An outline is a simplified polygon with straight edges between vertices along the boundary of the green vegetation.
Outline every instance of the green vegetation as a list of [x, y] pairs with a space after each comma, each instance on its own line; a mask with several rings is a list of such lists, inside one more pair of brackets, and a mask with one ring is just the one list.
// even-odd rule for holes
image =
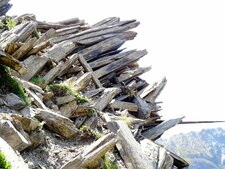
[[36, 85], [37, 85], [42, 88], [46, 87], [45, 86], [45, 80], [40, 76], [36, 76], [32, 78], [31, 81], [33, 83]]
[[0, 168], [7, 169], [11, 169], [11, 165], [7, 160], [3, 152], [0, 152]]
[[40, 36], [40, 32], [36, 31], [38, 30], [36, 28], [33, 32], [34, 37], [38, 38], [39, 40]]
[[14, 93], [24, 100], [24, 102], [28, 105], [30, 105], [30, 101], [28, 97], [24, 91], [24, 90], [21, 84], [15, 79], [11, 76], [10, 69], [8, 67], [1, 65], [0, 66], [0, 83], [1, 89], [6, 91]]
[[13, 29], [16, 25], [16, 23], [14, 19], [12, 18], [8, 18], [6, 21], [6, 25], [9, 30]]
[[80, 128], [80, 132], [81, 131], [85, 133], [87, 133], [91, 135], [97, 139], [98, 139], [103, 136], [103, 134], [97, 131], [90, 128], [89, 126], [84, 125]]
[[0, 20], [0, 29], [3, 29], [4, 27], [4, 22], [3, 24], [2, 20]]
[[71, 95], [75, 97], [77, 102], [77, 104], [81, 104], [86, 103], [91, 101], [87, 98], [81, 95], [80, 92], [75, 89], [71, 84], [65, 83], [61, 83], [59, 84], [53, 84], [48, 86], [48, 90], [52, 91], [54, 94], [54, 95], [58, 96], [62, 96]]
[[109, 158], [107, 153], [106, 153], [103, 158], [104, 162], [104, 169], [119, 169], [119, 168], [116, 162], [112, 162]]

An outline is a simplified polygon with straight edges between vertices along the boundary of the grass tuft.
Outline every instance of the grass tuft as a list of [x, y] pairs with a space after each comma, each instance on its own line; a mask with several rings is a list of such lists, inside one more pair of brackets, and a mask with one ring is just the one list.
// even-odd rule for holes
[[7, 169], [11, 169], [11, 165], [7, 160], [3, 152], [0, 152], [0, 168]]
[[103, 158], [104, 164], [104, 169], [119, 169], [119, 168], [116, 162], [112, 162], [109, 158], [107, 154], [108, 153], [106, 153]]

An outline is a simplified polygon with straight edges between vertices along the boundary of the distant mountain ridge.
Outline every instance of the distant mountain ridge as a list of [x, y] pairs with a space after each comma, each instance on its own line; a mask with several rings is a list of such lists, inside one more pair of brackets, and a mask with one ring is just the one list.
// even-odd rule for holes
[[211, 129], [205, 129], [199, 132], [192, 132], [185, 134], [181, 133], [173, 136], [169, 139], [167, 139], [159, 140], [159, 143], [163, 145], [168, 149], [184, 158], [185, 159], [190, 163], [190, 169], [225, 169], [225, 130], [221, 128], [215, 128]]

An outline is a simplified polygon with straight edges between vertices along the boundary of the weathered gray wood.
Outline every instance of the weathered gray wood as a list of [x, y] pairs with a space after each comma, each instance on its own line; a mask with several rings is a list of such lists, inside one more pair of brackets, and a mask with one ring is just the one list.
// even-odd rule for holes
[[59, 114], [55, 113], [54, 112], [41, 109], [37, 109], [38, 111], [38, 113], [34, 116], [39, 120], [44, 121], [48, 128], [54, 132], [55, 132], [67, 138], [73, 137], [79, 134], [79, 131], [71, 120]]
[[49, 46], [50, 46], [50, 42], [48, 41], [43, 41], [45, 42], [41, 42], [41, 43], [34, 46], [33, 49], [26, 55], [32, 55], [36, 54]]
[[124, 43], [125, 43], [125, 39], [123, 38], [121, 38], [117, 36], [115, 37], [113, 37], [100, 42], [94, 45], [84, 49], [78, 53], [83, 55], [82, 56], [87, 60], [85, 61], [89, 61], [93, 59], [100, 54], [101, 54], [108, 51], [114, 50], [118, 48]]
[[188, 162], [183, 159], [172, 152], [168, 150], [167, 150], [172, 158], [174, 159], [174, 165], [179, 168], [183, 169], [189, 166]]
[[17, 50], [12, 56], [17, 59], [20, 59], [30, 51], [31, 51], [31, 50], [33, 47], [37, 39], [38, 38], [31, 38], [31, 39]]
[[38, 24], [34, 21], [29, 21], [28, 25], [20, 32], [18, 33], [18, 37], [17, 42], [23, 42], [32, 34], [35, 29], [37, 25]]
[[136, 104], [129, 102], [121, 101], [113, 100], [109, 103], [109, 107], [113, 109], [113, 110], [116, 109], [123, 110], [127, 109], [129, 111], [133, 112], [137, 112], [138, 110], [138, 106]]
[[87, 87], [90, 82], [92, 78], [92, 73], [90, 72], [88, 72], [84, 74], [79, 78], [77, 79], [73, 77], [67, 80], [66, 83], [68, 83], [72, 85], [76, 90], [81, 91]]
[[56, 104], [59, 105], [60, 105], [71, 102], [71, 101], [75, 100], [75, 97], [70, 95], [67, 96], [59, 97], [56, 98]]
[[150, 117], [152, 109], [152, 107], [147, 103], [145, 103], [147, 102], [143, 100], [139, 97], [136, 97], [134, 100], [138, 107], [138, 117], [142, 119], [146, 119]]
[[143, 67], [145, 68], [138, 67], [138, 68], [125, 71], [120, 74], [118, 78], [119, 82], [122, 82], [131, 78], [133, 78], [149, 71], [150, 69], [151, 71], [151, 67]]
[[104, 92], [97, 102], [95, 103], [94, 107], [98, 110], [102, 111], [112, 100], [119, 92], [120, 92], [122, 91], [118, 88], [114, 87], [115, 88], [106, 88], [104, 91]]
[[58, 76], [61, 71], [62, 67], [64, 66], [64, 62], [62, 61], [60, 61], [57, 66], [56, 66], [49, 71], [45, 75], [43, 78], [45, 86], [46, 85], [47, 85], [54, 80], [54, 78]]
[[76, 100], [72, 101], [64, 105], [60, 108], [60, 114], [66, 117], [71, 118], [75, 112], [78, 107]]
[[54, 37], [56, 33], [55, 29], [51, 29], [53, 28], [50, 29], [41, 36], [37, 41], [35, 45], [37, 45], [49, 40], [50, 38]]
[[87, 92], [83, 93], [84, 96], [88, 98], [91, 98], [99, 94], [105, 90], [105, 88], [97, 88], [99, 89], [88, 90]]
[[142, 132], [142, 135], [147, 138], [151, 140], [155, 140], [156, 139], [160, 136], [167, 130], [173, 127], [181, 122], [184, 117], [182, 117], [180, 118], [172, 119], [165, 121], [162, 123], [158, 125], [157, 126], [150, 129], [146, 131]]
[[123, 152], [124, 154], [122, 155], [121, 153], [121, 155], [124, 160], [125, 164], [127, 168], [138, 169], [155, 169], [155, 167], [151, 161], [147, 160], [147, 156], [142, 152], [141, 145], [136, 141], [126, 123], [122, 121], [112, 121], [114, 122], [109, 122], [108, 121], [107, 126], [110, 130], [118, 135], [119, 142], [122, 146]]
[[60, 71], [60, 73], [56, 76], [58, 77], [64, 75], [72, 66], [78, 59], [79, 56], [76, 54], [72, 54], [74, 55], [69, 56], [67, 60], [63, 65], [63, 66]]
[[79, 55], [78, 59], [80, 63], [84, 68], [84, 69], [92, 74], [92, 78], [97, 87], [102, 87], [102, 85], [98, 79], [94, 74], [92, 69], [91, 68], [82, 55]]
[[147, 52], [146, 50], [141, 50], [143, 51], [138, 51], [124, 57], [107, 65], [108, 66], [105, 66], [95, 71], [95, 75], [98, 79], [99, 78], [110, 73], [120, 69], [128, 64], [135, 61], [139, 59], [148, 53]]
[[102, 57], [91, 62], [89, 62], [90, 67], [93, 69], [95, 69], [106, 65], [125, 56], [131, 54], [131, 53], [137, 51], [135, 50], [130, 50], [132, 51], [128, 51], [126, 52], [120, 53], [113, 55]]
[[111, 133], [110, 133], [106, 135], [94, 142], [84, 150], [82, 154], [80, 154], [74, 159], [70, 161], [61, 167], [60, 169], [81, 169], [89, 167], [93, 167], [93, 163], [98, 161], [100, 158], [104, 156], [106, 152], [107, 152], [114, 147], [117, 141], [117, 139], [115, 135]]
[[160, 79], [162, 80], [158, 82], [156, 87], [155, 90], [150, 93], [149, 94], [149, 95], [145, 97], [145, 100], [149, 102], [155, 102], [156, 99], [159, 95], [165, 86], [167, 82], [167, 80], [165, 76], [164, 78]]
[[48, 109], [39, 97], [33, 92], [27, 88], [25, 88], [25, 89], [29, 96], [30, 95], [34, 100], [34, 104], [38, 107], [43, 109], [48, 110]]
[[29, 57], [23, 62], [27, 69], [26, 73], [20, 77], [23, 79], [28, 80], [29, 80], [33, 77], [39, 72], [40, 72], [49, 60], [50, 59], [45, 56], [46, 55], [41, 56], [37, 56], [33, 55]]
[[149, 93], [156, 89], [157, 83], [158, 82], [154, 82], [150, 84], [148, 84], [148, 86], [139, 91], [139, 92], [136, 94], [142, 98], [146, 97]]
[[147, 156], [149, 161], [153, 161], [152, 162], [155, 168], [160, 169], [172, 169], [173, 163], [173, 159], [170, 155], [169, 152], [166, 151], [166, 149], [156, 144], [150, 140], [146, 139], [142, 140], [140, 142], [142, 150], [146, 156]]
[[93, 27], [106, 26], [113, 25], [111, 24], [116, 23], [120, 21], [120, 18], [118, 17], [109, 17], [107, 18], [106, 18], [98, 22], [93, 25], [91, 26]]
[[65, 41], [67, 42], [61, 42], [63, 43], [56, 44], [51, 48], [49, 50], [46, 54], [46, 58], [47, 57], [56, 62], [58, 62], [68, 55], [69, 53], [73, 51], [76, 47], [74, 43], [69, 41]]

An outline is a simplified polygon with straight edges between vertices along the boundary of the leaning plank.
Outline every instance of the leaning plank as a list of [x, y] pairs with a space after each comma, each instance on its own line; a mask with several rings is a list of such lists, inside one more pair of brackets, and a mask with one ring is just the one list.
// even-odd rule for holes
[[148, 96], [146, 96], [145, 100], [149, 102], [155, 102], [156, 99], [159, 95], [165, 86], [167, 82], [167, 80], [165, 76], [164, 78], [160, 79], [162, 80], [158, 82], [156, 88], [155, 86], [155, 90], [148, 94]]
[[55, 44], [46, 54], [46, 56], [50, 58], [52, 60], [56, 62], [59, 62], [61, 60], [76, 48], [75, 44], [73, 42], [69, 41], [64, 41], [66, 42], [62, 42], [58, 44]]
[[95, 69], [106, 65], [116, 60], [120, 59], [125, 56], [130, 54], [136, 51], [137, 50], [131, 50], [126, 52], [115, 54], [116, 55], [105, 56], [95, 60], [91, 62], [89, 62], [90, 67], [93, 69]]
[[57, 78], [57, 76], [60, 72], [63, 66], [64, 66], [64, 62], [62, 61], [60, 61], [57, 66], [56, 66], [49, 71], [47, 73], [43, 78], [45, 86], [46, 85], [47, 85], [52, 81], [53, 81], [56, 76]]
[[79, 56], [76, 54], [72, 54], [74, 55], [69, 56], [67, 60], [63, 65], [63, 66], [60, 71], [60, 72], [57, 76], [57, 77], [61, 76], [67, 72], [78, 59]]
[[143, 51], [138, 51], [131, 54], [109, 64], [95, 71], [95, 75], [98, 79], [99, 78], [110, 73], [115, 71], [119, 69], [121, 69], [121, 67], [123, 67], [130, 63], [135, 61], [139, 59], [148, 53], [147, 52], [146, 50], [141, 50]]
[[59, 114], [55, 113], [51, 111], [41, 109], [37, 109], [38, 111], [38, 113], [34, 116], [39, 120], [44, 121], [47, 127], [51, 130], [67, 138], [69, 138], [75, 136], [79, 134], [79, 131], [71, 120]]
[[165, 121], [164, 122], [160, 124], [155, 127], [152, 128], [148, 130], [143, 132], [142, 135], [147, 138], [151, 140], [155, 140], [156, 139], [160, 136], [167, 130], [173, 127], [181, 122], [184, 117], [182, 117], [180, 118], [172, 119]]
[[96, 86], [101, 87], [102, 87], [102, 85], [99, 80], [94, 74], [92, 68], [90, 66], [86, 61], [82, 55], [79, 55], [78, 59], [80, 63], [84, 68], [85, 70], [91, 73], [92, 73], [92, 78], [93, 80], [96, 85]]
[[114, 110], [115, 109], [123, 110], [127, 109], [129, 111], [133, 112], [137, 112], [138, 110], [138, 106], [134, 103], [122, 101], [113, 100], [109, 103], [109, 107]]
[[84, 150], [82, 154], [80, 154], [74, 159], [70, 161], [61, 167], [60, 169], [83, 169], [88, 167], [93, 167], [93, 163], [98, 162], [100, 158], [102, 158], [105, 154], [107, 152], [114, 147], [117, 141], [116, 135], [110, 133], [102, 137], [93, 143]]
[[79, 78], [77, 79], [73, 77], [67, 80], [66, 79], [66, 83], [68, 83], [72, 85], [76, 90], [80, 91], [86, 88], [90, 82], [92, 78], [92, 73], [90, 72], [88, 72], [84, 74]]
[[158, 82], [153, 82], [155, 83], [148, 84], [148, 86], [139, 91], [139, 92], [136, 94], [142, 98], [146, 97], [149, 93], [156, 89], [157, 83]]
[[18, 33], [18, 37], [17, 42], [23, 42], [32, 34], [35, 29], [37, 25], [36, 21], [29, 21], [28, 24], [22, 31]]
[[36, 45], [37, 45], [44, 42], [49, 40], [50, 38], [54, 37], [56, 32], [55, 29], [52, 28], [50, 29], [39, 38], [35, 44]]
[[124, 121], [119, 121], [108, 122], [107, 125], [109, 129], [110, 130], [118, 135], [119, 142], [122, 146], [122, 150], [118, 150], [121, 151], [125, 154], [121, 154], [121, 155], [124, 160], [125, 164], [128, 168], [137, 169], [155, 169], [155, 167], [152, 162], [148, 160], [146, 155], [142, 152], [141, 146], [135, 139], [127, 125]]
[[119, 82], [122, 82], [131, 78], [133, 78], [149, 71], [150, 69], [151, 71], [151, 67], [142, 67], [144, 68], [139, 67], [138, 68], [129, 70], [121, 73], [118, 78]]
[[13, 55], [14, 58], [19, 59], [20, 59], [30, 51], [31, 51], [31, 50], [33, 47], [37, 39], [38, 38], [31, 38], [31, 39], [17, 50]]
[[153, 161], [151, 162], [153, 163], [155, 168], [160, 169], [167, 169], [172, 168], [173, 164], [173, 159], [170, 155], [169, 152], [166, 151], [166, 149], [158, 145], [150, 140], [146, 139], [142, 140], [140, 142], [143, 153], [147, 156], [149, 161]]
[[34, 46], [33, 49], [26, 55], [32, 55], [36, 54], [49, 46], [50, 46], [50, 42], [49, 41], [45, 41], [41, 43]]
[[103, 94], [95, 104], [94, 107], [98, 110], [102, 111], [112, 100], [121, 90], [118, 88], [114, 87], [112, 88], [107, 88], [105, 89]]
[[30, 80], [33, 77], [41, 70], [42, 70], [42, 69], [49, 60], [50, 59], [45, 56], [38, 56], [38, 57], [34, 55], [33, 55], [29, 57], [23, 62], [27, 69], [26, 73], [20, 77], [26, 80]]

